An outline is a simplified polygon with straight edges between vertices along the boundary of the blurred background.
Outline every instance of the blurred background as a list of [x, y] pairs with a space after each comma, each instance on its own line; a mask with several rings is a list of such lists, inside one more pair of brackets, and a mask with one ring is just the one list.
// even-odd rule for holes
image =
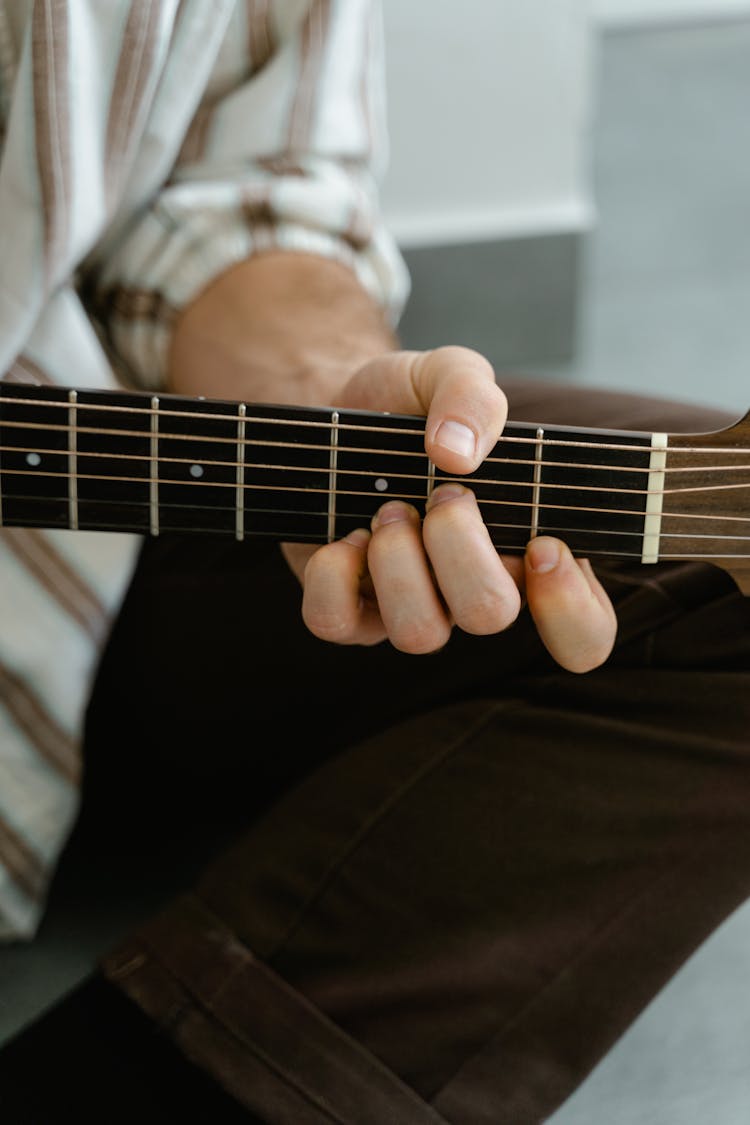
[[414, 292], [401, 326], [408, 347], [462, 342], [482, 350], [503, 371], [716, 403], [740, 415], [750, 402], [750, 0], [462, 0], [462, 5], [432, 0], [428, 22], [420, 0], [385, 0], [392, 165], [384, 186], [384, 207], [413, 274]]

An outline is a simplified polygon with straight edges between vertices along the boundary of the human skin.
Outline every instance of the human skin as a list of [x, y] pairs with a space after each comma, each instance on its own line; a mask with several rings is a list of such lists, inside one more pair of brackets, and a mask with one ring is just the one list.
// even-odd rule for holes
[[[321, 257], [287, 252], [270, 252], [237, 264], [217, 278], [184, 309], [176, 321], [169, 357], [168, 388], [176, 393], [247, 401], [385, 411], [426, 416], [425, 450], [439, 469], [458, 476], [474, 472], [497, 442], [507, 418], [507, 403], [490, 364], [477, 351], [447, 346], [428, 352], [403, 352], [378, 306], [347, 267]], [[455, 626], [471, 634], [495, 634], [513, 623], [525, 598], [543, 643], [556, 661], [571, 672], [585, 672], [603, 664], [613, 647], [617, 625], [613, 608], [587, 560], [576, 560], [562, 541], [542, 536], [530, 542], [523, 559], [503, 558], [494, 549], [471, 489], [448, 483], [435, 489], [423, 521], [413, 507], [400, 501], [386, 501], [369, 526], [323, 547], [284, 543], [283, 554], [303, 586], [302, 616], [309, 630], [319, 638], [340, 644], [369, 645], [388, 640], [403, 653], [422, 654], [441, 649]]]

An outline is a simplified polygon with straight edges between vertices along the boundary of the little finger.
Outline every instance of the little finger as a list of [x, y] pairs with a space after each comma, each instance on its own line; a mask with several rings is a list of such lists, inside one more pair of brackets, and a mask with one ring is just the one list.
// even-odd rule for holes
[[526, 550], [526, 590], [529, 608], [540, 636], [549, 652], [560, 665], [570, 671], [580, 673], [589, 671], [603, 664], [612, 651], [617, 631], [616, 615], [607, 595], [595, 576], [588, 560], [576, 561], [567, 546], [559, 540], [543, 536], [531, 541]]

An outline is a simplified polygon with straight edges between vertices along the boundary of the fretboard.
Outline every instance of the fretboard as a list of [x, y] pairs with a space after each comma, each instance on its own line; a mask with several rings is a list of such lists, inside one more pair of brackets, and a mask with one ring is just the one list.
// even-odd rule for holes
[[[211, 532], [243, 538], [256, 535], [297, 542], [325, 543], [367, 525], [386, 498], [404, 499], [422, 511], [433, 488], [453, 478], [473, 489], [496, 548], [511, 553], [522, 552], [531, 537], [546, 533], [564, 538], [576, 553], [629, 558], [649, 562], [688, 553], [667, 498], [668, 437], [664, 434], [562, 428], [509, 422], [494, 450], [472, 477], [451, 478], [428, 460], [424, 448], [424, 419], [409, 416], [276, 406], [114, 392], [70, 391], [58, 388], [3, 384], [0, 390], [0, 518], [3, 525], [138, 533]], [[734, 462], [730, 482], [744, 481], [744, 491], [738, 492], [737, 528], [749, 527], [747, 504], [750, 463], [745, 456], [740, 479]], [[732, 526], [733, 538], [707, 542], [706, 554], [746, 552], [747, 539]]]

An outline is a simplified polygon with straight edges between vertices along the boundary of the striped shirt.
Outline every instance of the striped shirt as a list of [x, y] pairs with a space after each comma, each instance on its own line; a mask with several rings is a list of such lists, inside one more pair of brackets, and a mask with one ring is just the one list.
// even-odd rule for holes
[[[0, 0], [0, 370], [5, 380], [94, 388], [163, 386], [170, 333], [177, 312], [223, 269], [268, 248], [304, 251], [345, 262], [396, 320], [409, 286], [402, 261], [378, 214], [377, 185], [386, 157], [381, 15], [375, 0], [122, 0], [92, 5], [75, 0]], [[97, 656], [130, 577], [139, 542], [135, 535], [5, 528], [0, 540], [0, 939], [29, 938], [37, 931], [51, 874], [77, 812], [82, 720]]]

